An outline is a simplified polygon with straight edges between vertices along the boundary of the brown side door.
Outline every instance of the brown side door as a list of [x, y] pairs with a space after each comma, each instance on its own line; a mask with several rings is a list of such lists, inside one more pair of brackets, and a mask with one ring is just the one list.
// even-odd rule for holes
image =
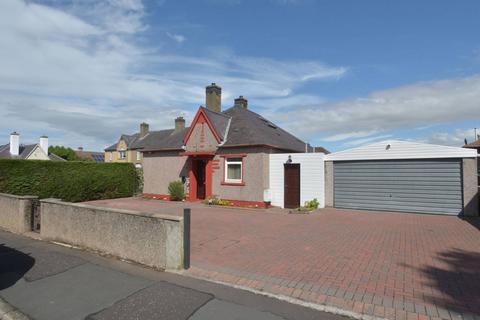
[[300, 207], [300, 164], [284, 164], [284, 208], [296, 208]]

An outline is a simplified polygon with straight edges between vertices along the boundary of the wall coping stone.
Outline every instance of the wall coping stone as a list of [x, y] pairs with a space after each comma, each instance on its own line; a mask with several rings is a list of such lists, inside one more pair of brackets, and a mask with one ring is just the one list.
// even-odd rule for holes
[[0, 196], [5, 197], [19, 199], [38, 199], [38, 196], [24, 195], [16, 195], [12, 194], [0, 193]]
[[59, 199], [50, 198], [46, 199], [39, 200], [43, 203], [48, 203], [61, 205], [73, 207], [83, 208], [116, 213], [130, 215], [147, 217], [179, 222], [183, 221], [183, 217], [176, 216], [157, 213], [153, 213], [145, 212], [130, 210], [114, 208], [102, 207], [90, 205], [89, 204], [77, 203], [65, 202]]

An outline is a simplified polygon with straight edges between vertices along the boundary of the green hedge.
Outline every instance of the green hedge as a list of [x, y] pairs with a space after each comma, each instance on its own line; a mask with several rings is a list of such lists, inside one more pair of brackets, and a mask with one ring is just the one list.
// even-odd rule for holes
[[139, 180], [134, 164], [127, 163], [98, 163], [67, 161], [14, 160], [6, 159], [0, 159], [0, 192], [18, 195], [33, 195], [43, 198], [56, 198], [71, 202], [78, 202], [92, 200], [117, 198], [133, 196], [137, 192]]

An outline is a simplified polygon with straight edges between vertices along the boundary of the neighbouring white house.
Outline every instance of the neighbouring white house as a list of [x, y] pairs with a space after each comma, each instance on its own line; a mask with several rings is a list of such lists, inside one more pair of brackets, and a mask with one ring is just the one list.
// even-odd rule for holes
[[40, 137], [39, 143], [33, 144], [24, 145], [20, 143], [20, 135], [16, 132], [10, 133], [10, 142], [4, 145], [0, 145], [0, 158], [9, 159], [37, 160], [52, 160], [65, 161], [64, 159], [53, 153], [48, 153], [49, 144], [47, 135]]

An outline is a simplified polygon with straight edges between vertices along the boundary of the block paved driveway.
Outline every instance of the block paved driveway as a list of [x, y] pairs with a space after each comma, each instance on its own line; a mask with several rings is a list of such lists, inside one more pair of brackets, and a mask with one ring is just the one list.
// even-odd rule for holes
[[[479, 218], [461, 219], [457, 217], [396, 213], [386, 213], [331, 209], [323, 209], [310, 215], [288, 214], [283, 210], [239, 209], [207, 207], [199, 204], [189, 204], [192, 208], [192, 267], [185, 274], [217, 280], [356, 312], [391, 319], [480, 319], [480, 222]], [[93, 202], [98, 205], [175, 214], [180, 214], [186, 204], [128, 198]]]

